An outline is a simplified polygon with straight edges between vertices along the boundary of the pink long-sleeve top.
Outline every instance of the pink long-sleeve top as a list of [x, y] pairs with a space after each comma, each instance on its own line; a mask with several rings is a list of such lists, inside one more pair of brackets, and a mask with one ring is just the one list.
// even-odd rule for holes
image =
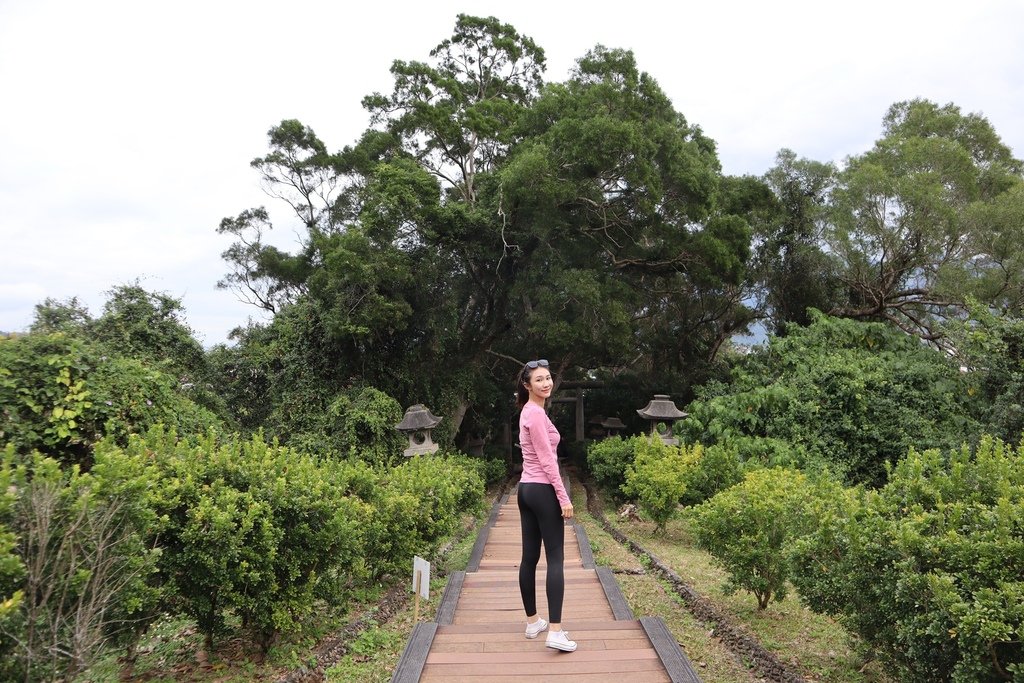
[[557, 460], [557, 446], [560, 440], [559, 433], [542, 408], [529, 401], [522, 409], [520, 417], [520, 442], [523, 458], [523, 469], [520, 481], [524, 483], [544, 483], [553, 485], [560, 506], [564, 507], [569, 505], [570, 501], [560, 475]]

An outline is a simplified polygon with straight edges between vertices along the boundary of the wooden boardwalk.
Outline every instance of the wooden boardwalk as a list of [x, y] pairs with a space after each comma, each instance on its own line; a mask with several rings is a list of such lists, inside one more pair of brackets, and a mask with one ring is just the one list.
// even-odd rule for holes
[[[451, 574], [434, 622], [416, 625], [392, 678], [392, 683], [526, 683], [532, 678], [555, 682], [622, 683], [624, 675], [637, 682], [700, 683], [697, 675], [660, 618], [634, 618], [609, 568], [596, 568], [583, 526], [574, 525], [566, 527], [564, 627], [579, 646], [574, 653], [563, 653], [545, 647], [545, 632], [532, 641], [524, 637], [525, 620], [518, 585], [518, 566], [521, 550], [520, 519], [514, 493], [496, 502], [486, 527], [480, 533], [466, 571]], [[547, 616], [547, 599], [544, 584], [545, 561], [542, 555], [537, 577], [537, 604], [540, 615]]]

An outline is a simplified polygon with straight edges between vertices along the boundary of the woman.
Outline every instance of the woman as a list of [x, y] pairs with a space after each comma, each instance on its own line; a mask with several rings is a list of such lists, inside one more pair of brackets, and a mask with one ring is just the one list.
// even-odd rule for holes
[[[574, 651], [577, 646], [561, 628], [561, 613], [564, 594], [563, 556], [564, 536], [564, 520], [573, 517], [573, 508], [559, 474], [556, 451], [560, 436], [544, 410], [546, 399], [550, 396], [553, 385], [548, 361], [544, 359], [526, 362], [517, 379], [517, 403], [520, 410], [520, 442], [523, 458], [523, 470], [518, 489], [518, 505], [521, 515], [522, 537], [522, 558], [519, 571], [519, 581], [523, 605], [527, 616], [526, 637], [532, 639], [548, 628], [546, 647], [568, 652]], [[536, 606], [536, 568], [539, 561], [542, 539], [547, 561], [546, 586], [550, 623], [538, 616]]]

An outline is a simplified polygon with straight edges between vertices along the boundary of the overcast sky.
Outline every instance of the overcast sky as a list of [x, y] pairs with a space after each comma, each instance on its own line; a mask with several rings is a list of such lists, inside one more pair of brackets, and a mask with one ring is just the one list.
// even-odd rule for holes
[[633, 49], [641, 69], [653, 75], [681, 113], [716, 141], [725, 173], [761, 175], [772, 166], [776, 152], [785, 146], [811, 159], [836, 161], [867, 150], [879, 136], [883, 114], [894, 101], [922, 97], [985, 115], [1018, 157], [1024, 155], [1024, 3], [1019, 0], [863, 0], [859, 2], [731, 1], [533, 2], [360, 2], [179, 0], [173, 3], [103, 0], [0, 0], [0, 330], [19, 331], [29, 325], [36, 302], [77, 296], [99, 315], [108, 288], [139, 279], [146, 288], [182, 298], [189, 322], [206, 346], [225, 341], [228, 332], [257, 311], [214, 285], [226, 270], [220, 256], [231, 240], [214, 232], [222, 217], [265, 204], [277, 224], [275, 244], [293, 245], [295, 234], [286, 213], [262, 192], [248, 161], [266, 152], [266, 130], [287, 117], [302, 120], [334, 151], [356, 140], [369, 123], [359, 101], [373, 91], [390, 92], [389, 66], [394, 59], [427, 60], [429, 50], [450, 34], [458, 12], [496, 16], [534, 39], [547, 53], [546, 81], [564, 81], [573, 62], [594, 44]]

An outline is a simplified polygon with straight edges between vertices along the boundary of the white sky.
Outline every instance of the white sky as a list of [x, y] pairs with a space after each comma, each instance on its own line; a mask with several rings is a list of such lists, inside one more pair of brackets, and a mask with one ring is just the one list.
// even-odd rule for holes
[[785, 146], [820, 162], [866, 151], [879, 135], [882, 116], [891, 103], [919, 96], [984, 114], [1019, 158], [1024, 152], [1024, 3], [1017, 0], [862, 0], [858, 2], [763, 0], [588, 2], [324, 2], [301, 0], [286, 2], [195, 0], [160, 3], [131, 0], [0, 0], [0, 330], [19, 331], [30, 324], [34, 305], [47, 297], [80, 297], [97, 316], [108, 288], [140, 278], [144, 287], [182, 297], [188, 321], [206, 345], [224, 341], [229, 330], [258, 312], [214, 285], [226, 270], [220, 256], [231, 240], [214, 232], [222, 217], [265, 204], [277, 223], [275, 242], [286, 247], [295, 237], [286, 212], [262, 192], [248, 161], [267, 152], [266, 131], [286, 117], [302, 120], [334, 151], [356, 140], [369, 123], [359, 101], [373, 91], [390, 92], [389, 66], [394, 59], [427, 60], [429, 50], [450, 34], [458, 12], [497, 17], [533, 39], [547, 52], [546, 81], [564, 81], [573, 62], [596, 43], [634, 50], [641, 69], [653, 75], [681, 113], [716, 140], [725, 173], [761, 175], [772, 166], [776, 152]]

